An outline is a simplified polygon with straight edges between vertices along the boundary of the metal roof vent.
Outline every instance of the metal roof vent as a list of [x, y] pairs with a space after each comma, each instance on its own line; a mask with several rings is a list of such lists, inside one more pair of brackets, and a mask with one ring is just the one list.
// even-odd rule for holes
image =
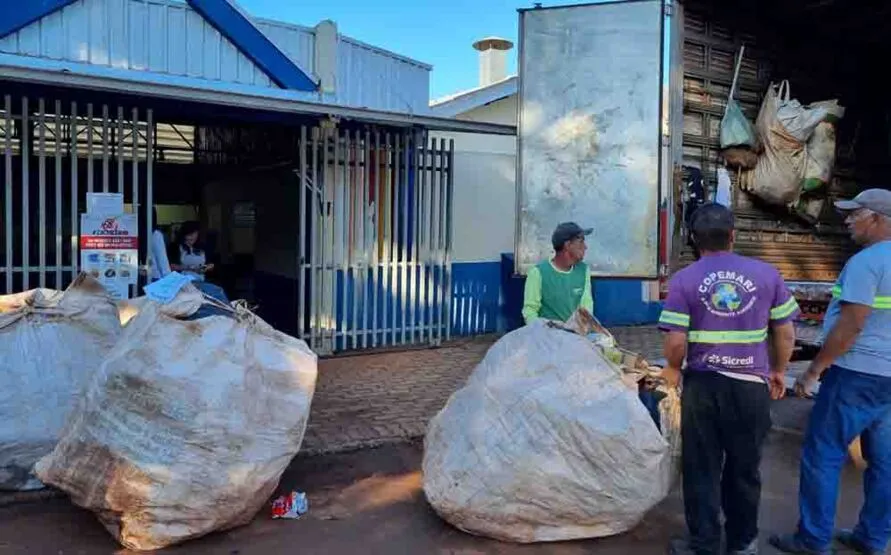
[[480, 52], [479, 57], [479, 72], [480, 86], [487, 86], [507, 78], [507, 52], [513, 48], [514, 44], [509, 40], [497, 37], [488, 37], [477, 41], [473, 44], [473, 48]]

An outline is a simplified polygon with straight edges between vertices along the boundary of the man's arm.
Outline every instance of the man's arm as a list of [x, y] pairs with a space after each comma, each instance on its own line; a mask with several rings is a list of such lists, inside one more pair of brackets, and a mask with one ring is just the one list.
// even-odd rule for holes
[[814, 385], [824, 371], [851, 348], [862, 331], [871, 312], [878, 285], [878, 277], [866, 259], [854, 257], [845, 268], [833, 294], [840, 303], [839, 317], [827, 335], [822, 347], [810, 365], [806, 373], [796, 381], [796, 391], [799, 395], [806, 396], [810, 395]]
[[666, 359], [667, 368], [680, 370], [686, 357], [687, 343], [687, 332], [671, 331], [664, 335], [663, 352]]
[[770, 378], [769, 382], [772, 399], [779, 399], [785, 396], [785, 373], [794, 350], [795, 342], [794, 318], [801, 312], [796, 299], [789, 290], [779, 272], [776, 270], [775, 279], [774, 294], [769, 315], [771, 334], [769, 340], [770, 368]]
[[769, 383], [771, 398], [775, 400], [783, 399], [786, 392], [785, 373], [787, 369], [795, 347], [795, 330], [792, 320], [783, 323], [771, 325], [770, 347], [769, 351], [770, 357], [770, 376]]
[[541, 275], [538, 267], [532, 267], [529, 271], [526, 278], [524, 290], [524, 300], [522, 312], [524, 320], [527, 325], [531, 323], [539, 317], [539, 312], [541, 308]]
[[580, 307], [585, 309], [593, 315], [594, 302], [593, 301], [591, 278], [587, 273], [587, 268], [586, 270], [586, 278], [582, 296], [580, 302]]
[[811, 364], [811, 368], [818, 376], [839, 357], [844, 354], [851, 348], [862, 331], [872, 308], [863, 304], [848, 303], [843, 301], [840, 308], [840, 316], [828, 335], [821, 349]]
[[781, 324], [772, 325], [770, 338], [771, 344], [771, 372], [776, 373], [785, 373], [792, 356], [795, 344], [795, 331], [793, 322], [789, 321]]
[[676, 277], [670, 281], [668, 293], [659, 321], [659, 329], [665, 333], [663, 349], [666, 360], [666, 366], [661, 374], [670, 385], [676, 386], [680, 383], [681, 369], [687, 352], [687, 334], [691, 321], [689, 304], [684, 294], [683, 286]]

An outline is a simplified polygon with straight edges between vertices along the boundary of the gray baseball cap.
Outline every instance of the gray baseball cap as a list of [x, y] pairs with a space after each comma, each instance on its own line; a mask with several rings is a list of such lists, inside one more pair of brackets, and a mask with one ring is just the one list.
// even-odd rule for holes
[[840, 201], [835, 202], [835, 207], [840, 210], [845, 211], [851, 211], [863, 208], [868, 209], [880, 214], [891, 217], [891, 191], [883, 189], [873, 188], [865, 190], [859, 194], [852, 200]]
[[584, 228], [573, 222], [564, 222], [557, 226], [552, 235], [552, 244], [555, 250], [560, 248], [568, 241], [570, 241], [580, 237], [588, 236], [593, 232], [593, 228]]

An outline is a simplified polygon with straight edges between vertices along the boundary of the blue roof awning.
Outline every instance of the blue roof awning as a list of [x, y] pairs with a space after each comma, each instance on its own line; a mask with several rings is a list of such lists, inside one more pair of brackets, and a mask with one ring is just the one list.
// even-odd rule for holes
[[21, 2], [10, 1], [0, 2], [0, 38], [5, 37], [61, 9], [78, 0], [32, 0]]
[[[234, 0], [186, 0], [190, 7], [197, 12], [268, 76], [278, 86], [285, 89], [301, 91], [316, 91], [318, 87], [316, 82], [262, 33], [238, 7], [234, 4]], [[77, 1], [78, 0], [26, 0], [21, 2], [6, 1], [0, 3], [0, 38], [5, 37]]]
[[231, 0], [187, 0], [188, 4], [228, 39], [247, 57], [259, 67], [279, 86], [286, 89], [305, 91], [317, 91], [317, 83], [311, 78], [265, 36]]

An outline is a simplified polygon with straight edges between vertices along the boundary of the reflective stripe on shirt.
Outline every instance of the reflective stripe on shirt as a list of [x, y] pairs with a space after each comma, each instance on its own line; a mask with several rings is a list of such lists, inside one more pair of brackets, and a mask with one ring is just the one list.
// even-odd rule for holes
[[768, 332], [767, 328], [756, 330], [732, 331], [690, 331], [688, 335], [688, 341], [694, 343], [723, 344], [757, 344], [766, 341]]
[[658, 322], [665, 324], [683, 327], [689, 327], [690, 323], [690, 316], [686, 314], [664, 310], [663, 309]]
[[798, 303], [794, 297], [790, 297], [786, 302], [770, 310], [770, 320], [780, 320], [788, 317], [798, 310]]
[[[891, 296], [876, 296], [873, 301], [872, 308], [879, 309], [891, 309]], [[838, 284], [832, 288], [832, 298], [840, 298], [842, 295], [842, 289]]]

